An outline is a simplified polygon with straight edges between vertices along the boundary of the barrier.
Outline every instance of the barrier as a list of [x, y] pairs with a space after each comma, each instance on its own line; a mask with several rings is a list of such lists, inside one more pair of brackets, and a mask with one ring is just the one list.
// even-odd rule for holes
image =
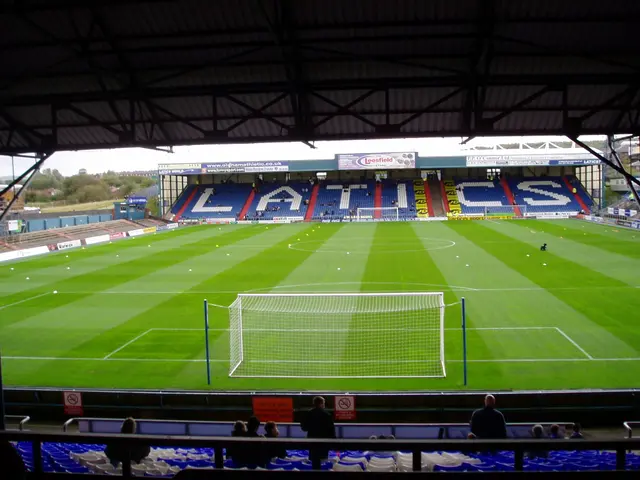
[[179, 227], [179, 224], [177, 223], [170, 223], [166, 225], [169, 230], [175, 229]]
[[86, 245], [90, 245], [102, 243], [107, 242], [111, 240], [111, 238], [109, 234], [106, 234], [102, 235], [91, 237], [86, 238], [84, 241]]
[[[450, 451], [468, 453], [486, 452], [499, 450], [513, 452], [514, 469], [521, 472], [524, 468], [524, 457], [526, 451], [575, 451], [604, 450], [616, 452], [616, 470], [624, 470], [626, 466], [626, 451], [640, 449], [640, 439], [629, 438], [613, 440], [575, 440], [553, 439], [538, 440], [534, 439], [520, 440], [509, 439], [503, 440], [449, 440], [445, 439], [427, 440], [359, 440], [334, 439], [330, 440], [308, 439], [275, 439], [236, 437], [192, 437], [104, 434], [100, 435], [59, 433], [41, 433], [18, 431], [0, 431], [0, 440], [32, 442], [34, 476], [42, 477], [42, 442], [93, 444], [118, 444], [125, 448], [135, 446], [180, 447], [184, 448], [201, 447], [213, 449], [214, 467], [222, 470], [224, 466], [224, 449], [233, 446], [237, 448], [271, 444], [289, 450], [327, 449], [341, 451], [399, 451], [412, 452], [412, 469], [417, 472], [422, 470], [422, 452], [441, 451]], [[131, 478], [131, 463], [125, 457], [122, 468], [122, 478]], [[320, 469], [319, 459], [312, 465], [316, 469]], [[636, 476], [638, 472], [630, 472]], [[562, 472], [563, 477], [567, 474]]]
[[146, 234], [155, 233], [157, 229], [157, 227], [148, 227], [143, 229], [143, 233]]
[[124, 232], [119, 232], [115, 233], [109, 234], [109, 239], [111, 240], [115, 240], [120, 239], [126, 237], [126, 233]]
[[127, 235], [130, 237], [134, 237], [143, 235], [145, 233], [143, 229], [135, 229], [137, 230], [132, 230], [127, 232]]
[[39, 246], [41, 247], [36, 247], [22, 250], [5, 252], [0, 254], [0, 262], [14, 260], [49, 253], [49, 246]]
[[72, 241], [62, 242], [57, 244], [57, 249], [60, 250], [64, 250], [72, 248], [76, 248], [82, 246], [82, 241], [80, 240], [70, 240]]

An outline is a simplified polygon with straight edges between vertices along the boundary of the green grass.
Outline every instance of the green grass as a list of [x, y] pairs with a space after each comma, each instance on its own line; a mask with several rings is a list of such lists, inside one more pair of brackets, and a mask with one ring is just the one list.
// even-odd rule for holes
[[[66, 252], [0, 266], [0, 343], [5, 381], [8, 385], [120, 388], [259, 390], [337, 390], [341, 391], [396, 390], [638, 388], [640, 365], [640, 233], [576, 221], [504, 221], [398, 223], [201, 226]], [[396, 374], [395, 378], [229, 378], [228, 311], [214, 307], [210, 308], [212, 386], [207, 387], [204, 358], [203, 301], [228, 306], [239, 292], [403, 292], [443, 291], [447, 305], [445, 325], [446, 378], [398, 378], [421, 371], [415, 362], [429, 355], [423, 338], [403, 330], [399, 320], [380, 321], [385, 329], [371, 330], [371, 318], [366, 315], [349, 315], [340, 332], [247, 334], [245, 348], [263, 352], [262, 358], [288, 360], [290, 374], [345, 376], [355, 371], [350, 365], [364, 359], [376, 370]], [[467, 298], [469, 386], [462, 386], [462, 345], [459, 300]], [[321, 362], [306, 366], [303, 362], [312, 347], [326, 352]], [[540, 244], [547, 242], [549, 252], [539, 252]], [[332, 323], [316, 319], [321, 328]]]

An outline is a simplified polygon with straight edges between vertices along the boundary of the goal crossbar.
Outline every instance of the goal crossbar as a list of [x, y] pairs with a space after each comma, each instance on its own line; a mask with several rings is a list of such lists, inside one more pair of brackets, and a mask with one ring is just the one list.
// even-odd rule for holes
[[229, 309], [230, 377], [320, 378], [385, 378], [442, 377], [446, 376], [444, 350], [444, 301], [442, 292], [420, 292], [398, 293], [385, 292], [381, 293], [328, 293], [239, 294]]
[[399, 219], [399, 207], [359, 207], [356, 212], [356, 217], [357, 221], [365, 221], [379, 219], [393, 220], [398, 221]]

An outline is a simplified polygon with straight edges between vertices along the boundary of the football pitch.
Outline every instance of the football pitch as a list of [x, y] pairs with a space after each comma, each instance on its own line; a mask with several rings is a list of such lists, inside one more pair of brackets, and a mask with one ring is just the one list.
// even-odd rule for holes
[[[104, 388], [326, 391], [383, 391], [614, 388], [640, 387], [640, 233], [574, 220], [550, 221], [486, 221], [431, 222], [197, 226], [0, 265], [0, 344], [6, 385]], [[226, 309], [210, 307], [211, 387], [206, 381], [203, 299], [218, 305], [230, 305], [239, 293], [408, 292], [445, 292], [445, 378], [336, 378], [229, 378], [229, 315]], [[280, 350], [299, 351], [300, 365], [304, 365], [306, 345], [300, 334], [266, 335], [260, 348], [277, 356]], [[398, 345], [399, 374], [411, 340], [410, 333], [387, 328], [383, 336], [351, 336], [347, 345], [373, 341]], [[464, 388], [460, 298], [466, 298], [468, 335], [468, 386]], [[344, 342], [342, 330], [328, 335], [325, 342]], [[314, 347], [335, 351], [330, 343]], [[546, 253], [539, 250], [544, 242], [550, 247]]]

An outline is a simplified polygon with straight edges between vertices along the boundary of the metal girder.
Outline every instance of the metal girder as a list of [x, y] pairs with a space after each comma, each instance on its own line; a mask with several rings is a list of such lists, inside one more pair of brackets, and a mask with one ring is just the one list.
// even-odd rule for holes
[[609, 140], [609, 146], [612, 153], [617, 161], [618, 164], [615, 163], [606, 158], [606, 157], [575, 137], [568, 136], [571, 140], [599, 159], [604, 163], [619, 173], [623, 175], [637, 202], [640, 203], [640, 197], [637, 190], [640, 185], [640, 181], [630, 174], [623, 168], [621, 163], [614, 148], [612, 148], [610, 137]]
[[26, 180], [20, 189], [16, 191], [12, 199], [7, 206], [6, 209], [0, 212], [0, 222], [3, 220], [19, 197], [22, 194], [26, 191], [31, 181], [44, 163], [54, 152], [48, 152], [46, 153], [42, 153], [39, 159], [19, 176], [11, 181], [7, 186], [0, 191], [0, 197], [1, 197], [11, 190], [16, 185], [21, 181], [26, 178]]

